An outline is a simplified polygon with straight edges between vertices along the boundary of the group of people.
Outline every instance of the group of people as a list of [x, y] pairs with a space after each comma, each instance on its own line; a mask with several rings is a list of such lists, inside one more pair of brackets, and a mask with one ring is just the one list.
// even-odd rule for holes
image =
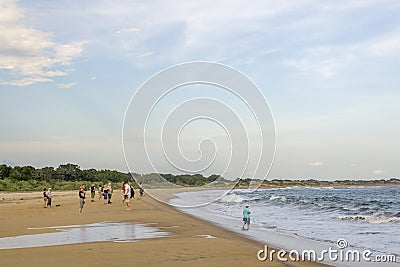
[[44, 208], [51, 207], [52, 203], [52, 193], [51, 188], [46, 189], [45, 187], [43, 190], [43, 192]]
[[[130, 203], [132, 198], [133, 200], [135, 195], [135, 190], [129, 181], [123, 183], [121, 190], [122, 190], [123, 198], [122, 202], [127, 206], [127, 210], [131, 210]], [[103, 187], [100, 184], [98, 189], [99, 197], [99, 201], [103, 196], [104, 200], [104, 204], [112, 204], [111, 199], [113, 191], [111, 182]], [[243, 221], [242, 230], [249, 230], [250, 226], [250, 213], [249, 206], [247, 203], [242, 213], [243, 215]], [[85, 202], [86, 194], [86, 186], [81, 185], [78, 193], [80, 202], [79, 207], [79, 214], [82, 214]], [[52, 201], [52, 193], [51, 188], [44, 188], [43, 190], [44, 208], [51, 207]], [[94, 198], [95, 198], [96, 187], [93, 183], [90, 188], [91, 196], [91, 202], [95, 202]], [[142, 199], [144, 192], [143, 184], [139, 182], [139, 195], [138, 200]]]
[[[99, 200], [104, 199], [104, 204], [112, 204], [111, 200], [113, 192], [112, 182], [107, 184], [103, 186], [101, 185], [99, 185], [98, 190]], [[91, 202], [95, 202], [96, 188], [95, 184], [92, 184], [90, 188], [91, 196]], [[86, 191], [86, 187], [84, 185], [83, 187], [84, 191]]]
[[[131, 210], [130, 203], [132, 198], [134, 200], [135, 191], [130, 182], [126, 180], [123, 184], [121, 189], [123, 196], [122, 202], [127, 206], [127, 210]], [[99, 200], [103, 195], [104, 199], [104, 204], [111, 204], [111, 198], [113, 190], [111, 183], [103, 187], [100, 185], [98, 190], [99, 194]], [[249, 205], [247, 203], [242, 213], [243, 215], [243, 221], [242, 230], [250, 230], [250, 215], [251, 213], [249, 209]], [[85, 198], [86, 190], [85, 186], [81, 186], [79, 192], [80, 206], [79, 210], [79, 214], [82, 214], [83, 209], [85, 202]], [[44, 198], [46, 206], [46, 202], [51, 208], [51, 198], [52, 196], [50, 187], [46, 193], [46, 189], [43, 190]], [[96, 188], [93, 183], [90, 189], [91, 193], [91, 201], [94, 202]], [[141, 199], [144, 193], [143, 183], [139, 183], [139, 195], [138, 199]]]
[[[130, 203], [131, 199], [134, 199], [135, 191], [130, 182], [127, 181], [123, 183], [121, 190], [122, 190], [123, 198], [122, 202], [127, 206], [127, 210], [131, 210]], [[102, 187], [100, 184], [98, 189], [99, 197], [99, 201], [103, 196], [104, 200], [104, 204], [111, 204], [111, 198], [113, 193], [112, 184], [110, 183]], [[243, 210], [243, 221], [242, 230], [249, 230], [250, 226], [250, 213], [249, 206], [250, 205], [246, 204]], [[86, 186], [81, 185], [78, 193], [80, 202], [79, 207], [79, 214], [82, 214], [85, 202], [86, 194]], [[44, 208], [51, 207], [52, 201], [52, 193], [51, 188], [44, 188], [43, 190]], [[95, 198], [96, 187], [93, 183], [90, 188], [91, 196], [91, 202], [95, 202], [94, 198]], [[139, 200], [143, 197], [144, 191], [143, 184], [139, 182]]]
[[[112, 204], [111, 200], [113, 192], [112, 184], [109, 183], [103, 186], [101, 184], [98, 188], [99, 200], [103, 197], [104, 201], [104, 204]], [[122, 200], [127, 206], [127, 210], [130, 210], [130, 200], [134, 198], [135, 193], [134, 189], [127, 180], [122, 186], [123, 200]], [[86, 188], [83, 184], [80, 188], [78, 195], [79, 195], [80, 203], [79, 210], [79, 214], [82, 214], [83, 208], [85, 203], [86, 193]], [[95, 198], [96, 187], [93, 183], [90, 188], [91, 196], [91, 202], [95, 202], [94, 198]], [[139, 182], [139, 195], [138, 199], [142, 198], [144, 194], [143, 184]]]
[[[129, 181], [125, 181], [121, 188], [123, 195], [123, 200], [121, 201], [127, 205], [127, 210], [131, 210], [130, 205], [130, 201], [132, 198], [133, 200], [135, 195], [135, 191], [134, 189]], [[144, 192], [143, 184], [141, 183], [139, 183], [139, 195], [138, 199], [141, 200], [143, 196]]]
[[[103, 185], [99, 185], [99, 201], [103, 196], [104, 202], [104, 204], [112, 204], [111, 199], [112, 199], [113, 189], [112, 185], [113, 184], [109, 183], [102, 186]], [[91, 202], [94, 202], [95, 188], [95, 186], [92, 195], [93, 195], [92, 198], [93, 201]]]

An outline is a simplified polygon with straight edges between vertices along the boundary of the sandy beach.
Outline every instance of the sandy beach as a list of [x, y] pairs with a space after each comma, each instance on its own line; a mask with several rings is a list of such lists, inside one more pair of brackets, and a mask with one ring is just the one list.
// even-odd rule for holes
[[[40, 192], [32, 193], [0, 193], [0, 237], [27, 235], [55, 232], [60, 230], [45, 227], [89, 224], [103, 222], [131, 222], [147, 224], [169, 234], [165, 237], [140, 240], [136, 242], [97, 242], [32, 248], [0, 249], [0, 262], [2, 266], [39, 266], [44, 265], [71, 266], [219, 266], [322, 266], [321, 264], [306, 262], [262, 262], [257, 259], [257, 253], [264, 245], [224, 229], [215, 226], [210, 223], [182, 213], [167, 205], [146, 196], [141, 200], [136, 199], [131, 203], [132, 211], [127, 211], [122, 202], [122, 194], [116, 190], [113, 196], [113, 203], [105, 206], [96, 194], [95, 202], [90, 202], [90, 196], [86, 201], [83, 215], [78, 215], [78, 192], [53, 192], [53, 206], [49, 208], [43, 208], [43, 200]], [[165, 191], [164, 200], [172, 195]]]

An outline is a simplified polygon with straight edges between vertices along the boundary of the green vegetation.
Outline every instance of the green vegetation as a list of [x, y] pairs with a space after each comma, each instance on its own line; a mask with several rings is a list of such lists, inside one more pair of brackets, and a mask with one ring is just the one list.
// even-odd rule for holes
[[169, 182], [180, 186], [200, 186], [211, 183], [220, 177], [219, 175], [212, 175], [208, 177], [204, 177], [203, 175], [199, 174], [190, 175], [188, 174], [180, 175], [164, 174], [160, 174], [161, 176]]
[[54, 190], [77, 190], [82, 185], [90, 186], [91, 183], [104, 184], [109, 182], [116, 183], [120, 183], [129, 179], [130, 175], [126, 173], [122, 173], [114, 170], [94, 170], [96, 169], [81, 170], [79, 166], [74, 164], [62, 164], [58, 168], [46, 167], [40, 169], [36, 169], [32, 166], [12, 167], [5, 165], [0, 165], [0, 191], [36, 191], [50, 187]]
[[[252, 179], [238, 179], [234, 181], [228, 181], [218, 175], [213, 175], [206, 177], [200, 174], [179, 174], [181, 175], [149, 173], [151, 174], [124, 173], [114, 170], [99, 170], [93, 169], [81, 170], [78, 165], [69, 163], [70, 164], [63, 164], [56, 168], [48, 167], [37, 169], [31, 166], [18, 166], [12, 167], [5, 165], [0, 165], [0, 191], [38, 191], [50, 187], [54, 190], [78, 190], [81, 185], [86, 185], [88, 189], [92, 183], [97, 185], [112, 182], [115, 188], [119, 188], [122, 183], [127, 180], [139, 182], [143, 182], [147, 188], [163, 188], [179, 186], [196, 187], [206, 185], [211, 185], [214, 187], [225, 187], [248, 188]], [[329, 186], [333, 187], [348, 186], [370, 186], [393, 185], [400, 185], [400, 180], [395, 178], [387, 180], [383, 179], [377, 180], [347, 180], [325, 181], [312, 179], [306, 180], [285, 180], [281, 179], [267, 180], [263, 181], [260, 188], [270, 188], [296, 186], [312, 186], [316, 187]], [[138, 188], [137, 183], [133, 187]]]
[[[55, 190], [78, 190], [81, 185], [85, 185], [88, 189], [92, 183], [97, 185], [111, 182], [114, 184], [114, 188], [118, 188], [125, 180], [143, 182], [148, 188], [153, 187], [167, 187], [172, 184], [180, 186], [201, 186], [214, 181], [220, 177], [216, 174], [209, 177], [205, 177], [200, 174], [189, 175], [155, 174], [156, 173], [142, 175], [133, 173], [124, 173], [114, 170], [99, 170], [93, 169], [81, 170], [77, 164], [61, 164], [58, 168], [48, 167], [37, 169], [31, 166], [18, 166], [12, 167], [5, 165], [0, 165], [0, 191], [39, 191], [49, 187]], [[138, 188], [138, 184], [134, 184], [134, 188]]]

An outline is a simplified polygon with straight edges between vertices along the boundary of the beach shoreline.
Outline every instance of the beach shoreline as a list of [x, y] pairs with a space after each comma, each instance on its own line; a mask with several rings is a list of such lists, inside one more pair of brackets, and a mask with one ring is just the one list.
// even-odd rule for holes
[[[1, 221], [0, 237], [4, 237], [54, 232], [59, 231], [53, 228], [49, 229], [44, 227], [87, 224], [111, 221], [143, 223], [167, 232], [169, 236], [126, 243], [106, 242], [87, 243], [46, 247], [15, 249], [0, 249], [1, 263], [8, 266], [32, 266], [41, 265], [44, 261], [48, 264], [56, 264], [60, 266], [78, 266], [83, 265], [114, 266], [132, 266], [129, 262], [130, 255], [134, 258], [133, 262], [140, 266], [152, 266], [156, 265], [171, 266], [199, 266], [203, 265], [218, 266], [263, 266], [270, 263], [257, 260], [257, 253], [265, 245], [211, 223], [184, 213], [175, 209], [169, 205], [155, 200], [149, 196], [145, 196], [142, 200], [135, 199], [132, 204], [133, 210], [127, 212], [122, 202], [122, 194], [116, 190], [113, 196], [113, 203], [104, 205], [97, 195], [94, 203], [87, 198], [83, 215], [78, 215], [78, 202], [77, 191], [71, 191], [53, 192], [53, 207], [44, 209], [41, 192], [27, 193], [0, 193], [0, 199], [8, 199], [8, 203], [3, 202], [0, 206], [0, 211], [2, 215]], [[307, 262], [283, 262], [273, 261], [274, 266], [322, 266], [322, 264]], [[167, 201], [173, 194], [165, 192], [163, 201]], [[113, 259], [110, 264], [105, 264], [109, 258]], [[29, 228], [41, 228], [35, 230]]]

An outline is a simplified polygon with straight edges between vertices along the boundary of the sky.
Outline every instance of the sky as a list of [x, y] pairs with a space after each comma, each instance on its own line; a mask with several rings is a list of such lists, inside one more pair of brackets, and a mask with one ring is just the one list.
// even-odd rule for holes
[[[270, 139], [276, 146], [275, 156], [268, 178], [305, 179], [375, 179], [399, 177], [400, 121], [400, 2], [395, 0], [333, 1], [306, 0], [290, 1], [65, 1], [28, 1], [0, 0], [0, 163], [11, 165], [29, 165], [39, 168], [72, 162], [86, 168], [129, 170], [125, 161], [122, 139], [124, 120], [129, 103], [142, 84], [154, 75], [171, 66], [194, 61], [210, 61], [230, 66], [247, 76], [256, 84], [268, 103], [273, 119], [276, 137]], [[229, 137], [223, 127], [210, 120], [196, 121], [185, 126], [179, 140], [180, 150], [189, 165], [204, 154], [208, 163], [216, 163], [203, 174], [225, 171], [229, 152]], [[249, 132], [255, 129], [248, 108], [232, 94], [215, 86], [205, 85], [191, 85], [172, 92], [158, 105], [153, 121], [160, 123], [173, 108], [188, 99], [199, 98], [217, 99], [224, 102], [241, 117]], [[144, 173], [154, 171], [139, 161], [129, 163], [130, 171]], [[176, 173], [180, 172], [159, 159], [154, 162], [157, 171]], [[149, 125], [148, 133], [160, 137], [162, 128]], [[201, 113], [207, 108], [193, 102], [192, 109]], [[242, 166], [234, 171], [248, 177], [257, 172], [249, 171], [241, 172]], [[148, 153], [156, 155], [161, 152], [150, 145]], [[222, 104], [213, 111], [216, 116], [222, 113]], [[270, 167], [272, 157], [259, 164]], [[148, 155], [136, 153], [136, 158], [149, 159]], [[253, 165], [255, 156], [251, 153], [250, 158]], [[215, 141], [202, 144], [203, 139]], [[135, 107], [129, 107], [135, 116]], [[212, 161], [213, 153], [219, 156]], [[237, 132], [230, 124], [229, 130]], [[237, 153], [243, 147], [235, 147]]]

